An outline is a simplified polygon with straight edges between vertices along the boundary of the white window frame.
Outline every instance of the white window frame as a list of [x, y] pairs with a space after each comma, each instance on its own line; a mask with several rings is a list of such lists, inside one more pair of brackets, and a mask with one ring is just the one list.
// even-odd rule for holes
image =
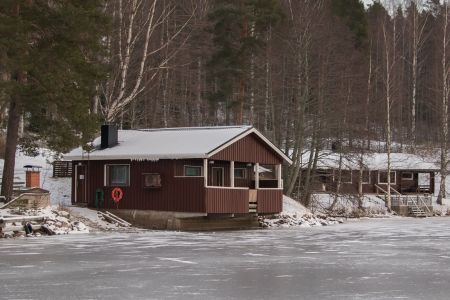
[[[203, 170], [203, 166], [193, 165], [184, 165], [183, 168], [183, 177], [203, 177], [204, 175]], [[200, 168], [200, 175], [196, 176], [188, 175], [186, 175], [186, 169], [187, 167], [196, 168]]]
[[243, 170], [244, 172], [244, 176], [242, 177], [237, 177], [235, 173], [234, 174], [234, 178], [237, 179], [245, 179], [249, 178], [247, 176], [247, 168], [239, 167], [235, 168], [234, 167], [234, 171], [239, 170]]
[[[379, 169], [378, 174], [378, 181], [377, 179], [378, 184], [387, 184], [387, 180], [386, 182], [380, 182], [380, 172], [383, 172], [388, 173], [388, 171], [387, 170], [381, 171]], [[395, 185], [396, 183], [396, 176], [397, 178], [396, 173], [398, 172], [394, 171], [391, 171], [391, 173], [394, 173], [394, 181], [390, 183], [393, 184]], [[390, 176], [389, 173], [388, 176]]]
[[[107, 187], [119, 186], [120, 187], [127, 187], [131, 186], [131, 168], [130, 164], [105, 164], [104, 167], [104, 186]], [[109, 174], [109, 168], [112, 166], [127, 166], [128, 168], [128, 184], [126, 185], [113, 185], [108, 181], [110, 181]]]
[[[414, 180], [414, 173], [412, 172], [402, 172], [401, 175], [402, 173], [401, 178], [401, 180], [410, 181]], [[406, 174], [410, 174], [410, 177], [408, 177], [404, 178], [405, 173]]]
[[369, 181], [367, 182], [368, 181], [364, 181], [364, 175], [363, 178], [362, 184], [371, 184], [371, 171], [369, 170], [363, 170], [363, 175], [364, 173], [364, 172], [368, 172], [368, 177]]

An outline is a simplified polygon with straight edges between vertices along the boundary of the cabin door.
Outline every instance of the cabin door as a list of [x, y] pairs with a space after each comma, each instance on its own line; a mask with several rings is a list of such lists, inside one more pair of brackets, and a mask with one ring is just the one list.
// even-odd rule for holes
[[76, 181], [75, 198], [75, 202], [78, 203], [87, 203], [86, 194], [86, 166], [81, 165], [77, 165], [76, 168], [76, 173], [75, 171], [76, 176], [75, 181]]
[[224, 169], [220, 167], [213, 167], [212, 170], [212, 185], [215, 186], [224, 186]]

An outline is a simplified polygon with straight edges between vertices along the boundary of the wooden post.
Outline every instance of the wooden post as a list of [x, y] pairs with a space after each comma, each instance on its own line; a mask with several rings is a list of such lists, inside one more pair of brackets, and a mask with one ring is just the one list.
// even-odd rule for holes
[[208, 185], [208, 160], [206, 159], [204, 159], [203, 164], [203, 169], [204, 183], [204, 187], [207, 187]]
[[255, 166], [255, 189], [259, 189], [259, 163], [256, 163]]
[[234, 165], [234, 161], [231, 161], [230, 164], [230, 187], [234, 187], [235, 186], [234, 181], [235, 177], [234, 176], [234, 172], [235, 168]]
[[278, 188], [281, 189], [283, 188], [282, 179], [282, 165], [280, 164], [276, 166], [277, 178]]

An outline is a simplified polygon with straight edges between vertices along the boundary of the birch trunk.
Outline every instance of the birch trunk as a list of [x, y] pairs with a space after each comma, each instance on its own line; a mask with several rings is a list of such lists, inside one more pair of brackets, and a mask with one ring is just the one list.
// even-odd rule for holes
[[440, 163], [441, 171], [440, 169], [441, 177], [440, 188], [437, 201], [439, 202], [437, 203], [443, 205], [443, 199], [446, 198], [446, 179], [448, 171], [448, 125], [448, 100], [450, 92], [449, 79], [449, 71], [450, 67], [447, 59], [448, 37], [447, 39], [449, 21], [448, 14], [448, 4], [444, 2], [443, 21], [442, 53], [441, 68], [442, 66], [442, 88], [441, 111], [441, 144]]

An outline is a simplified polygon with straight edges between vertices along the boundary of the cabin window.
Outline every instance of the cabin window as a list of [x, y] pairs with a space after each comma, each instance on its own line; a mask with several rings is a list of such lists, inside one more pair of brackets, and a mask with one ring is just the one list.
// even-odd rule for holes
[[202, 167], [200, 166], [189, 166], [185, 165], [184, 168], [184, 176], [195, 176], [199, 177], [202, 176]]
[[130, 184], [130, 166], [128, 165], [106, 165], [105, 168], [105, 185], [108, 186], [129, 186]]
[[144, 180], [144, 187], [149, 188], [157, 188], [162, 186], [161, 183], [161, 178], [160, 174], [154, 173], [145, 173], [143, 174]]
[[319, 182], [323, 183], [327, 183], [329, 181], [333, 181], [334, 179], [334, 169], [333, 171], [325, 170], [317, 170], [316, 172], [316, 176]]
[[414, 179], [413, 172], [404, 172], [400, 173], [402, 174], [402, 180], [412, 180]]
[[371, 175], [370, 177], [371, 173], [370, 170], [363, 170], [362, 175], [362, 184], [370, 184], [371, 182]]
[[234, 177], [238, 179], [245, 179], [246, 177], [246, 169], [244, 168], [235, 168], [234, 171]]
[[[379, 171], [378, 174], [378, 183], [381, 184], [387, 184], [388, 179], [387, 175], [389, 173], [386, 171]], [[390, 174], [390, 178], [391, 184], [396, 184], [396, 173], [395, 171], [391, 171]]]
[[343, 183], [347, 183], [351, 184], [352, 182], [352, 170], [342, 170], [341, 173], [341, 182]]

